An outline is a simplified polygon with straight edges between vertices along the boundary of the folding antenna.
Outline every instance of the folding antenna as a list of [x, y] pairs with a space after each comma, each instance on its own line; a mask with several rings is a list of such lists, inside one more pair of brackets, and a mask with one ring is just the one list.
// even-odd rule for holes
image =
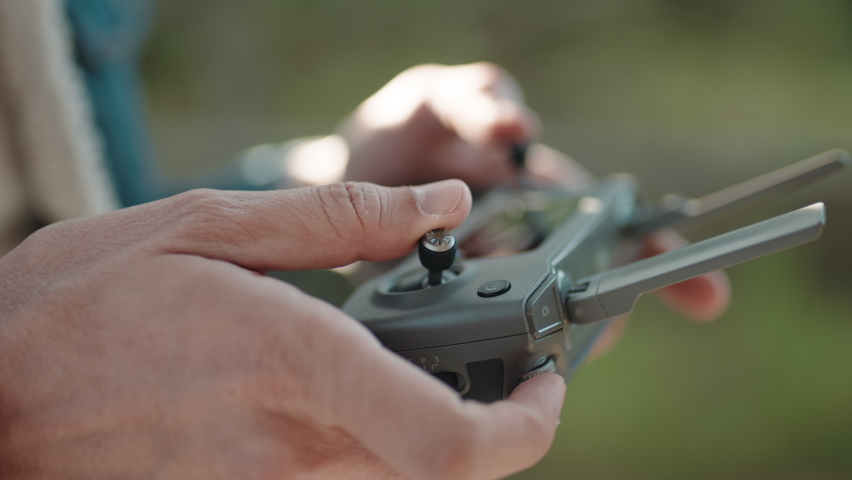
[[580, 280], [569, 291], [566, 307], [570, 321], [577, 324], [585, 324], [610, 318], [631, 311], [638, 297], [642, 294], [710, 272], [815, 240], [819, 237], [825, 224], [825, 208], [823, 203], [816, 203], [807, 207], [672, 251], [623, 266]]
[[648, 217], [638, 222], [634, 229], [635, 233], [644, 234], [666, 226], [674, 226], [685, 221], [691, 221], [767, 197], [776, 196], [795, 190], [835, 172], [850, 164], [850, 154], [843, 150], [831, 150], [763, 175], [697, 199], [684, 197], [677, 194], [666, 195], [652, 210]]

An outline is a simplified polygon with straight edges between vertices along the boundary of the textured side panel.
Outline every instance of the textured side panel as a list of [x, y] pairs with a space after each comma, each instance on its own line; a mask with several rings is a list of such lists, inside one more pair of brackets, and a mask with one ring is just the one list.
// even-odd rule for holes
[[467, 369], [471, 387], [463, 397], [489, 403], [504, 399], [504, 365], [502, 357], [486, 360], [467, 363]]

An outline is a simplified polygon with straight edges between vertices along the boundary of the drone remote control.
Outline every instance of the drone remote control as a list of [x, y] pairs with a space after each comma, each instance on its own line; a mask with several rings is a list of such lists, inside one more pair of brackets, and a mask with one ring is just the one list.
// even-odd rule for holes
[[696, 200], [670, 194], [654, 205], [643, 201], [636, 181], [630, 175], [614, 175], [599, 182], [583, 196], [556, 189], [494, 190], [476, 202], [468, 220], [453, 233], [441, 229], [429, 232], [421, 239], [417, 256], [409, 257], [391, 271], [360, 286], [342, 308], [369, 328], [385, 346], [446, 383], [465, 398], [488, 402], [506, 398], [519, 383], [541, 373], [556, 372], [569, 380], [613, 317], [630, 311], [641, 294], [715, 270], [818, 239], [825, 223], [825, 207], [819, 203], [654, 257], [637, 260], [645, 235], [660, 228], [695, 222], [768, 195], [789, 191], [834, 172], [851, 162], [848, 152], [833, 150]]

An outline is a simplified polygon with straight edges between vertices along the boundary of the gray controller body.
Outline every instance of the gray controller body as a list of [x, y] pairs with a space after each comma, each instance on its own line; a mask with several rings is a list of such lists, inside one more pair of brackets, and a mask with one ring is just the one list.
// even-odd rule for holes
[[[544, 362], [552, 361], [556, 372], [569, 380], [609, 322], [578, 325], [569, 324], [563, 303], [574, 280], [605, 271], [620, 261], [636, 258], [640, 240], [621, 235], [633, 219], [637, 208], [638, 190], [632, 177], [620, 176], [603, 181], [587, 198], [588, 210], [584, 212], [582, 203], [574, 215], [534, 250], [504, 257], [459, 260], [454, 268], [459, 275], [451, 281], [435, 287], [400, 293], [392, 292], [395, 282], [407, 275], [425, 272], [415, 257], [408, 258], [392, 271], [361, 286], [344, 305], [343, 310], [363, 322], [385, 346], [431, 374], [449, 373], [457, 376], [456, 388], [463, 397], [488, 402], [505, 398], [518, 384], [522, 376]], [[479, 290], [500, 279], [510, 285], [508, 291], [492, 297], [480, 297]]]
[[[825, 207], [819, 203], [651, 258], [638, 260], [645, 234], [661, 227], [707, 217], [712, 213], [774, 193], [792, 190], [850, 164], [849, 153], [836, 149], [702, 198], [650, 204], [644, 201], [634, 177], [616, 174], [599, 182], [586, 195], [577, 196], [574, 211], [531, 250], [505, 256], [458, 259], [444, 284], [425, 286], [426, 271], [413, 254], [387, 273], [362, 284], [344, 304], [343, 310], [363, 323], [386, 347], [449, 385], [464, 398], [490, 402], [506, 398], [520, 382], [542, 372], [555, 372], [570, 381], [614, 316], [630, 311], [639, 295], [705, 273], [818, 239], [825, 223]], [[477, 223], [488, 222], [490, 216], [502, 207], [498, 191], [490, 200], [476, 203], [468, 221], [454, 233], [462, 245]]]

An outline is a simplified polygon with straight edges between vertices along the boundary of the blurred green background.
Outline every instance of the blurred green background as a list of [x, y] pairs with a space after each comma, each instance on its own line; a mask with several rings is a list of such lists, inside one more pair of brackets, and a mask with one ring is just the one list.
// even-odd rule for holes
[[[347, 113], [404, 68], [423, 62], [455, 64], [488, 59], [507, 68], [524, 86], [529, 104], [542, 116], [545, 142], [574, 156], [597, 175], [626, 170], [637, 175], [652, 198], [673, 191], [697, 196], [834, 147], [852, 148], [852, 0], [722, 0], [470, 1], [214, 0], [162, 0], [143, 67], [154, 134], [163, 168], [175, 177], [222, 162], [252, 144], [331, 132]], [[820, 200], [828, 203], [829, 224], [820, 242], [729, 269], [735, 287], [734, 306], [717, 323], [693, 325], [664, 310], [652, 297], [641, 298], [626, 337], [614, 352], [586, 366], [571, 383], [556, 443], [542, 463], [517, 478], [646, 479], [852, 479], [852, 171], [795, 194], [686, 233], [695, 240]], [[308, 291], [339, 303], [347, 293], [345, 282], [328, 272], [286, 276]]]

